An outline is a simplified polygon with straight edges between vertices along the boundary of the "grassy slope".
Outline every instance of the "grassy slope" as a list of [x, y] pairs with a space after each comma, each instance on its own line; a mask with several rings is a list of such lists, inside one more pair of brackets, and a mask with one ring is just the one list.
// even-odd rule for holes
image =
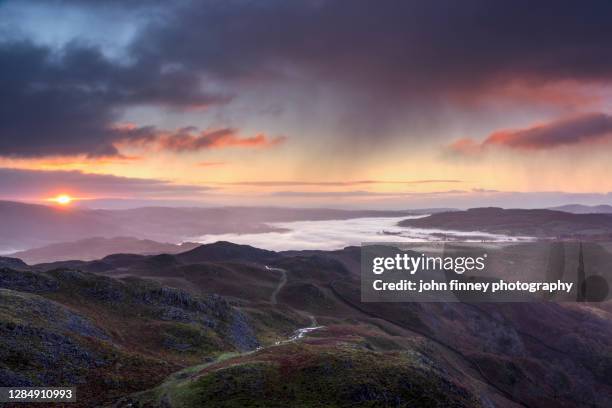
[[71, 270], [58, 270], [45, 273], [28, 272], [0, 269], [0, 317], [0, 379], [2, 383], [18, 385], [79, 385], [79, 406], [93, 406], [129, 393], [156, 385], [172, 372], [223, 354], [257, 347], [257, 336], [273, 338], [277, 330], [288, 331], [300, 324], [303, 316], [289, 315], [269, 327], [265, 319], [257, 320], [219, 296], [194, 296], [180, 290], [161, 286], [155, 282], [132, 278], [120, 280]]
[[[327, 328], [294, 345], [275, 346], [245, 355], [233, 344], [228, 315], [213, 329], [181, 318], [180, 310], [190, 316], [190, 312], [159, 297], [159, 285], [136, 279], [111, 280], [87, 274], [86, 280], [63, 273], [59, 290], [51, 290], [55, 273], [43, 274], [40, 282], [29, 282], [26, 286], [46, 291], [43, 295], [91, 319], [112, 338], [114, 347], [137, 356], [163, 362], [177, 369], [194, 365], [167, 378], [163, 384], [133, 398], [142, 406], [201, 406], [201, 399], [216, 401], [216, 406], [223, 406], [224, 401], [245, 405], [246, 399], [254, 406], [270, 400], [277, 406], [296, 404], [318, 406], [324, 401], [331, 401], [338, 406], [387, 404], [398, 397], [403, 402], [435, 394], [441, 406], [515, 406], [544, 407], [611, 406], [609, 371], [612, 330], [605, 307], [535, 304], [507, 307], [497, 304], [473, 306], [460, 304], [360, 303], [358, 273], [359, 251], [349, 250], [331, 252], [309, 251], [283, 254], [265, 262], [268, 266], [287, 270], [287, 283], [278, 294], [278, 305], [271, 304], [269, 298], [279, 281], [279, 273], [247, 260], [238, 262], [219, 261], [188, 265], [178, 263], [170, 256], [121, 260], [121, 267], [136, 275], [154, 276], [162, 282], [180, 270], [182, 280], [191, 284], [191, 297], [208, 299], [207, 287], [231, 296], [231, 310], [239, 310], [247, 316], [254, 333], [264, 346], [288, 337], [295, 328], [310, 325], [310, 315]], [[375, 375], [390, 368], [402, 372], [402, 378], [414, 379], [411, 395], [391, 374], [381, 377]], [[121, 291], [138, 301], [115, 300], [106, 286], [110, 282], [132, 288]], [[321, 384], [313, 373], [318, 373], [324, 367], [333, 368]], [[150, 376], [159, 384], [169, 371], [160, 370]], [[446, 401], [436, 390], [452, 396], [458, 388], [458, 401]], [[351, 369], [337, 368], [336, 355]], [[148, 303], [142, 304], [143, 294], [158, 293], [153, 297], [147, 295]], [[318, 392], [309, 391], [311, 383], [316, 385]], [[133, 374], [143, 379], [144, 370]], [[421, 382], [423, 370], [427, 381]]]
[[298, 342], [269, 347], [250, 353], [238, 355], [228, 355], [212, 363], [195, 367], [173, 375], [159, 387], [124, 400], [120, 406], [155, 407], [163, 406], [176, 407], [213, 406], [218, 407], [341, 407], [358, 406], [479, 407], [480, 403], [474, 394], [472, 386], [466, 387], [418, 350], [419, 346], [400, 338], [395, 341], [374, 328], [348, 325], [325, 328]]

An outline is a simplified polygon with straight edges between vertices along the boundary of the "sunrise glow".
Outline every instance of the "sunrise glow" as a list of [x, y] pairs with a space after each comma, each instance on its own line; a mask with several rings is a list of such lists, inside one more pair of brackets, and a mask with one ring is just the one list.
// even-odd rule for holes
[[[550, 207], [569, 202], [612, 204], [612, 160], [612, 72], [608, 66], [592, 66], [611, 41], [597, 30], [585, 34], [581, 20], [570, 26], [562, 13], [551, 16], [542, 8], [542, 22], [554, 17], [550, 30], [559, 30], [561, 37], [543, 35], [525, 44], [524, 32], [541, 32], [540, 21], [532, 17], [529, 29], [504, 25], [473, 25], [471, 8], [451, 17], [460, 30], [439, 22], [446, 10], [409, 1], [404, 6], [380, 5], [381, 18], [374, 19], [370, 7], [358, 2], [349, 22], [336, 2], [295, 2], [286, 8], [286, 29], [271, 24], [274, 5], [263, 9], [251, 2], [179, 2], [161, 2], [155, 12], [133, 19], [141, 10], [116, 1], [101, 15], [94, 2], [86, 7], [63, 1], [59, 8], [10, 0], [0, 2], [0, 25], [21, 28], [0, 30], [0, 56], [14, 85], [0, 94], [3, 105], [15, 109], [0, 121], [0, 200], [41, 201], [48, 205], [70, 207], [83, 203], [102, 207], [165, 205], [226, 205], [406, 208], [458, 208], [496, 205]], [[76, 14], [59, 33], [48, 34], [56, 13]], [[512, 3], [492, 10], [504, 23], [517, 6]], [[297, 49], [292, 38], [309, 38], [308, 51]], [[300, 21], [304, 15], [321, 18], [322, 27]], [[224, 32], [242, 14], [241, 30]], [[609, 11], [602, 4], [603, 12], [589, 11], [597, 23]], [[461, 31], [465, 52], [457, 53], [457, 31]], [[36, 70], [20, 69], [30, 55]], [[506, 39], [503, 43], [482, 40], [498, 35]], [[359, 28], [381, 24], [372, 33]], [[582, 58], [566, 58], [578, 49]], [[421, 16], [408, 26], [403, 20]], [[113, 30], [99, 29], [112, 21]], [[176, 50], [177, 37], [186, 45]]]
[[54, 202], [59, 205], [66, 206], [64, 205], [69, 205], [73, 200], [73, 198], [69, 195], [65, 194], [61, 194], [49, 200]]

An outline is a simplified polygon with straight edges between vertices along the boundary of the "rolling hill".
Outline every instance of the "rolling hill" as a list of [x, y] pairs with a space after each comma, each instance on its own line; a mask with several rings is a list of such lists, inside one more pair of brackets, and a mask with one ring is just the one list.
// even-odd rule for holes
[[[116, 376], [103, 401], [119, 407], [195, 407], [212, 400], [216, 406], [319, 406], [327, 401], [330, 406], [392, 406], [525, 407], [606, 407], [612, 405], [612, 329], [609, 303], [594, 305], [539, 303], [512, 304], [364, 303], [360, 302], [359, 247], [334, 251], [302, 251], [276, 252], [223, 242], [201, 246], [187, 253], [148, 256], [120, 254], [76, 265], [82, 272], [65, 268], [70, 265], [34, 265], [29, 273], [3, 269], [0, 273], [0, 287], [12, 292], [0, 309], [2, 322], [19, 323], [18, 342], [40, 348], [33, 333], [43, 329], [66, 336], [92, 357], [95, 349], [111, 350], [115, 360], [100, 359], [107, 366], [81, 362], [82, 353], [64, 354], [66, 366], [77, 371], [95, 391], [111, 376]], [[1, 337], [9, 354], [2, 359], [5, 378], [36, 380], [31, 367], [40, 366], [45, 350], [31, 358], [6, 334]], [[57, 311], [49, 322], [34, 317], [34, 311], [52, 307], [39, 304], [53, 301]], [[123, 372], [116, 367], [124, 358], [131, 362]], [[44, 347], [62, 347], [54, 339]], [[311, 327], [300, 336], [297, 329]], [[70, 322], [77, 321], [76, 332]]]
[[595, 205], [593, 206], [577, 204], [570, 204], [554, 207], [548, 208], [551, 210], [567, 212], [577, 214], [612, 214], [612, 206], [608, 205]]
[[476, 208], [463, 211], [448, 212], [433, 214], [423, 218], [402, 220], [399, 226], [432, 229], [467, 231], [481, 231], [498, 234], [528, 236], [548, 238], [575, 238], [586, 237], [608, 239], [612, 236], [612, 214], [574, 214], [560, 211], [546, 210], [510, 209], [494, 208]]
[[127, 237], [116, 237], [110, 238], [94, 237], [75, 241], [52, 244], [45, 246], [17, 252], [10, 254], [10, 256], [18, 258], [30, 264], [46, 263], [60, 261], [77, 260], [88, 261], [102, 258], [108, 255], [119, 253], [125, 253], [149, 255], [165, 253], [175, 253], [184, 252], [200, 245], [196, 243], [186, 243], [178, 244], [162, 243], [150, 240], [139, 239]]

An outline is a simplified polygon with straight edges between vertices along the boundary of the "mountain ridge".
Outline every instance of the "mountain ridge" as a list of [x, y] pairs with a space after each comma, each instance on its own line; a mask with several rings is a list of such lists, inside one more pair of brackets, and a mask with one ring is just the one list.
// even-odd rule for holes
[[568, 212], [576, 214], [587, 214], [591, 213], [600, 214], [612, 214], [612, 206], [607, 204], [595, 205], [571, 204], [566, 205], [551, 207], [547, 209]]
[[574, 214], [561, 211], [546, 209], [504, 209], [496, 207], [483, 207], [459, 211], [433, 214], [423, 218], [402, 220], [398, 224], [399, 226], [432, 229], [467, 231], [482, 231], [497, 234], [531, 236], [545, 238], [557, 238], [561, 237], [570, 238], [588, 237], [606, 239], [612, 236], [612, 214]]
[[75, 241], [51, 244], [45, 246], [17, 252], [10, 254], [13, 257], [19, 258], [29, 264], [37, 264], [61, 261], [78, 260], [87, 261], [92, 260], [101, 259], [108, 255], [120, 253], [125, 253], [149, 255], [165, 253], [175, 253], [184, 252], [200, 245], [199, 243], [184, 242], [180, 244], [164, 243], [151, 240], [128, 237], [114, 237], [110, 238], [98, 237], [92, 237]]

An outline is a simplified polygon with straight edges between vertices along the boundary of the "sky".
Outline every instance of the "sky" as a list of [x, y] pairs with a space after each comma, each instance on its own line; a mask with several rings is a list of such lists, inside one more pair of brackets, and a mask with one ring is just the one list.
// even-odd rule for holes
[[569, 203], [612, 204], [612, 45], [612, 4], [608, 1], [407, 1], [191, 1], [131, 1], [21, 0], [0, 2], [0, 200], [41, 201], [64, 193], [92, 206], [189, 205], [257, 205], [392, 208], [500, 206], [509, 207], [543, 207]]

